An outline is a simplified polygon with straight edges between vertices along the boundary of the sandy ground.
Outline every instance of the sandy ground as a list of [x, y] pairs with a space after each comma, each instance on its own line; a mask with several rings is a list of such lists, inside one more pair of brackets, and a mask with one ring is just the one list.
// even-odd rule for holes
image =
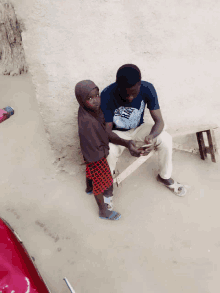
[[[182, 292], [197, 293], [211, 293], [219, 291], [220, 256], [220, 229], [219, 220], [220, 192], [219, 187], [220, 163], [212, 163], [210, 159], [203, 161], [197, 155], [179, 151], [173, 152], [173, 178], [192, 187], [184, 198], [177, 197], [156, 181], [157, 169], [157, 155], [151, 158], [122, 183], [120, 188], [115, 187], [115, 209], [123, 215], [116, 223], [98, 219], [98, 210], [93, 196], [85, 193], [85, 178], [80, 174], [73, 176], [63, 173], [59, 174], [55, 170], [50, 148], [47, 141], [35, 96], [34, 89], [27, 74], [18, 77], [0, 76], [0, 87], [1, 91], [0, 108], [10, 105], [15, 109], [15, 115], [0, 125], [1, 199], [0, 214], [19, 234], [30, 254], [35, 257], [35, 261], [42, 275], [53, 293], [65, 293], [70, 292], [62, 278], [67, 278], [77, 293], [95, 293], [100, 292], [131, 293], [135, 292], [170, 293]], [[124, 168], [129, 161], [121, 159], [120, 168]]]

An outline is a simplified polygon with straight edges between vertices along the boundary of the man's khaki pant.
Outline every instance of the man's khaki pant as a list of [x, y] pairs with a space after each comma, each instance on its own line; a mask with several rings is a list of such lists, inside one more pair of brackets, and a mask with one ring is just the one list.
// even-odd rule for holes
[[[157, 152], [158, 152], [159, 174], [163, 179], [170, 179], [172, 172], [172, 136], [165, 131], [166, 125], [161, 133], [161, 134], [157, 136], [154, 140]], [[120, 137], [127, 140], [132, 140], [142, 142], [144, 143], [144, 140], [147, 135], [149, 135], [153, 125], [148, 124], [144, 123], [135, 129], [133, 129], [126, 131], [120, 131], [114, 130], [112, 131]], [[118, 159], [124, 151], [125, 147], [120, 145], [116, 145], [109, 142], [109, 149], [110, 147], [109, 154], [107, 159], [112, 175], [115, 170]]]

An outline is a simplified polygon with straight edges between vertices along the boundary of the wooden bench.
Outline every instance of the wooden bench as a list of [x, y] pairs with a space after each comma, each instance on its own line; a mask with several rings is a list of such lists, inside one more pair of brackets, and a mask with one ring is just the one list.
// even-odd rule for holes
[[[219, 126], [215, 124], [204, 124], [206, 125], [183, 127], [185, 128], [178, 128], [174, 130], [169, 130], [168, 128], [167, 132], [170, 133], [173, 138], [186, 135], [192, 134], [196, 134], [197, 139], [199, 147], [200, 156], [203, 161], [207, 158], [207, 153], [211, 155], [212, 162], [216, 162], [216, 158], [215, 155], [217, 152], [217, 147], [213, 130], [218, 128]], [[127, 177], [132, 173], [141, 165], [145, 162], [152, 156], [154, 155], [155, 151], [154, 149], [151, 153], [146, 156], [142, 156], [138, 158], [128, 167], [115, 178], [114, 179], [114, 183], [118, 185]], [[206, 131], [207, 135], [209, 146], [205, 146], [205, 144], [203, 135]]]
[[[219, 126], [215, 124], [209, 124], [211, 125], [206, 124], [206, 125], [187, 127], [183, 129], [177, 129], [174, 131], [168, 131], [174, 139], [174, 137], [175, 137], [187, 135], [192, 134], [196, 134], [197, 139], [199, 147], [200, 156], [203, 161], [207, 158], [207, 153], [211, 155], [211, 160], [216, 163], [216, 159], [215, 155], [218, 151], [217, 152], [217, 147], [213, 130], [218, 128]], [[208, 141], [209, 146], [205, 146], [205, 144], [203, 135], [206, 131], [207, 135]]]

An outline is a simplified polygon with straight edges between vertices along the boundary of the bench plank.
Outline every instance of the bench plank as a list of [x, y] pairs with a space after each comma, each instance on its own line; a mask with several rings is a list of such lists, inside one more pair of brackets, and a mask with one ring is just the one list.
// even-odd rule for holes
[[121, 173], [115, 178], [114, 178], [113, 182], [117, 184], [117, 186], [127, 177], [132, 173], [141, 165], [145, 162], [152, 156], [154, 155], [155, 151], [153, 150], [146, 156], [141, 156], [138, 158], [128, 167]]
[[[175, 130], [171, 129], [167, 129], [166, 131], [173, 137], [182, 136], [190, 134], [196, 134], [199, 146], [200, 155], [203, 160], [207, 157], [207, 153], [210, 153], [213, 162], [216, 162], [215, 156], [215, 152], [217, 152], [217, 147], [215, 141], [214, 133], [213, 130], [218, 128], [220, 127], [216, 124], [204, 124], [206, 125], [192, 126], [191, 126], [179, 128]], [[128, 167], [113, 180], [113, 182], [117, 184], [117, 186], [127, 177], [132, 173], [141, 165], [149, 159], [155, 153], [155, 149], [146, 156], [142, 156], [138, 158]], [[204, 132], [206, 132], [208, 137], [209, 147], [206, 147], [204, 142], [203, 133]]]
[[211, 129], [216, 129], [220, 127], [216, 124], [203, 124], [205, 125], [193, 126], [180, 127], [177, 129], [167, 129], [167, 132], [173, 137], [182, 136], [192, 134], [194, 134], [198, 132], [202, 132], [207, 131]]

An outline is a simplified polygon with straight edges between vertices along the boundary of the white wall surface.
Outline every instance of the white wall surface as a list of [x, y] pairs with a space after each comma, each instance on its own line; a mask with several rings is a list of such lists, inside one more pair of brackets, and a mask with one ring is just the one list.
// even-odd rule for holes
[[117, 69], [125, 63], [133, 63], [141, 68], [143, 79], [153, 83], [156, 89], [164, 119], [170, 128], [183, 127], [208, 122], [219, 123], [220, 103], [219, 99], [220, 85], [219, 81], [220, 55], [220, 2], [213, 0], [190, 1], [168, 0], [164, 1], [124, 0], [94, 0], [90, 1], [80, 0], [13, 0], [17, 15], [24, 21], [27, 30], [22, 33], [23, 42], [27, 60], [36, 90], [36, 95], [44, 122], [45, 128], [56, 158], [60, 158], [59, 167], [64, 170], [71, 173], [77, 172], [80, 163], [77, 118], [78, 105], [74, 95], [75, 84], [82, 79], [91, 79], [102, 89], [114, 81]]

